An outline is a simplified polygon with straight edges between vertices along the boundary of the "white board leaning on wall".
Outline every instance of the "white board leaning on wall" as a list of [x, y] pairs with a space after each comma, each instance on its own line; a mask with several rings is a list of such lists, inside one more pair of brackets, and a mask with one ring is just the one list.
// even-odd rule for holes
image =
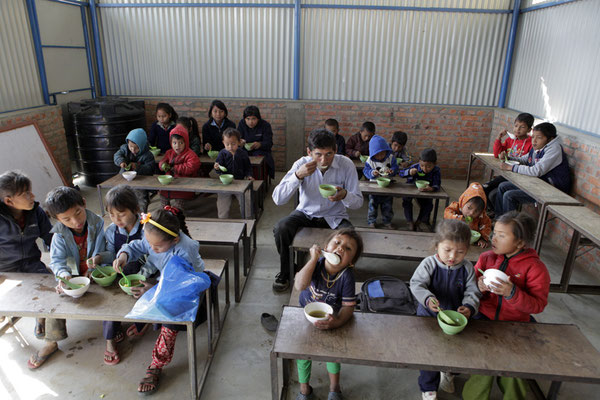
[[47, 193], [55, 187], [67, 185], [63, 175], [46, 142], [35, 123], [28, 123], [24, 125], [20, 125], [0, 129], [0, 174], [10, 170], [18, 170], [24, 173], [31, 179], [33, 192], [37, 201], [43, 204]]

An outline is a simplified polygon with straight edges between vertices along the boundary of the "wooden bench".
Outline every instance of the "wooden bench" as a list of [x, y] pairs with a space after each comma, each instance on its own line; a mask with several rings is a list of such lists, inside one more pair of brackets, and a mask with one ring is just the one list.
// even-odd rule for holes
[[[575, 325], [471, 320], [463, 332], [454, 336], [445, 335], [439, 327], [436, 318], [369, 313], [355, 313], [352, 319], [342, 327], [331, 330], [318, 330], [307, 321], [301, 307], [284, 307], [270, 356], [272, 399], [286, 399], [289, 380], [289, 372], [292, 360], [301, 359], [394, 368], [402, 368], [512, 377], [553, 381], [547, 398], [555, 398], [562, 381], [600, 384], [600, 354]], [[282, 358], [283, 385], [280, 397], [278, 363], [278, 358]], [[538, 386], [534, 394], [540, 395], [541, 391]], [[508, 345], [507, 338], [515, 338]]]
[[[218, 293], [218, 289], [214, 291], [215, 296], [211, 298], [212, 305], [213, 319], [217, 322], [216, 327], [217, 334], [215, 338], [217, 342], [230, 306], [229, 281], [229, 265], [227, 260], [205, 259], [205, 271], [209, 271], [217, 276], [222, 280], [224, 276], [225, 284], [225, 304], [221, 317], [221, 315]], [[216, 341], [213, 345], [216, 346]]]
[[[364, 246], [362, 257], [419, 261], [433, 254], [431, 247], [435, 233], [376, 229], [356, 227], [362, 238]], [[298, 252], [307, 252], [314, 243], [323, 246], [333, 230], [320, 228], [301, 228], [296, 234], [290, 248], [290, 277], [294, 277], [294, 265], [295, 257]], [[475, 264], [481, 253], [488, 250], [471, 245], [465, 258]]]

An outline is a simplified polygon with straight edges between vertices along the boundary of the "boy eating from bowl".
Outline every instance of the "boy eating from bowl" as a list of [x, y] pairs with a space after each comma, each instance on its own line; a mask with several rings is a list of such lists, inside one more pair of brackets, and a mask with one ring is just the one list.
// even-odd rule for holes
[[478, 247], [485, 248], [489, 246], [489, 236], [492, 230], [492, 222], [485, 212], [486, 202], [486, 198], [483, 187], [479, 182], [473, 182], [459, 198], [459, 202], [453, 202], [444, 210], [444, 219], [456, 219], [461, 220], [467, 223], [472, 231], [480, 232], [481, 236], [477, 243]]

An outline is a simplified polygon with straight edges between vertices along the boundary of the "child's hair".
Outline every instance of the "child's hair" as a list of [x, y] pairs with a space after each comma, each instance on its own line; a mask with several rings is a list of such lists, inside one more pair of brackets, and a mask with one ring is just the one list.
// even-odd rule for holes
[[465, 244], [468, 246], [470, 243], [471, 235], [471, 231], [468, 225], [462, 221], [454, 219], [446, 219], [437, 224], [434, 240], [434, 246], [436, 246], [443, 241], [447, 240], [452, 242]]
[[327, 148], [336, 149], [336, 141], [335, 137], [333, 133], [323, 128], [317, 128], [312, 130], [308, 138], [308, 147], [311, 151], [316, 148], [325, 149]]
[[485, 203], [484, 199], [479, 196], [475, 196], [470, 199], [467, 203], [471, 203], [475, 207], [475, 211], [479, 213], [481, 213], [484, 209], [486, 204]]
[[241, 139], [241, 134], [237, 129], [233, 128], [229, 127], [231, 128], [227, 128], [223, 133], [223, 137], [235, 137], [239, 142]]
[[528, 113], [521, 113], [515, 118], [515, 122], [524, 122], [530, 130], [534, 123], [534, 116]]
[[134, 190], [130, 186], [122, 184], [112, 188], [108, 192], [105, 197], [106, 203], [106, 211], [110, 212], [111, 209], [115, 209], [120, 212], [127, 210], [130, 210], [134, 214], [138, 214], [140, 211], [138, 200]]
[[8, 171], [0, 175], [0, 202], [3, 202], [4, 198], [13, 196], [18, 195], [31, 189], [31, 180], [25, 175], [19, 171]]
[[535, 234], [536, 228], [536, 223], [532, 217], [522, 212], [520, 213], [516, 211], [510, 211], [500, 216], [495, 223], [510, 224], [512, 229], [513, 234], [517, 240], [522, 240], [526, 246], [530, 245]]
[[47, 195], [45, 201], [45, 209], [49, 215], [55, 218], [59, 214], [63, 213], [78, 205], [84, 207], [85, 207], [85, 201], [80, 192], [74, 188], [63, 186], [59, 186], [50, 191]]
[[353, 228], [341, 228], [332, 232], [328, 238], [327, 237], [326, 244], [327, 244], [336, 236], [347, 236], [354, 240], [357, 246], [356, 249], [356, 254], [352, 260], [352, 264], [355, 264], [362, 254], [364, 246], [362, 238], [358, 232]]
[[170, 141], [172, 141], [174, 139], [183, 140], [185, 141], [183, 137], [183, 136], [176, 134], [171, 134], [170, 137]]
[[211, 103], [208, 110], [208, 116], [209, 120], [212, 120], [212, 111], [214, 107], [216, 107], [224, 111], [225, 113], [225, 118], [227, 118], [228, 114], [228, 110], [224, 103], [221, 101], [217, 99], [216, 99], [211, 102]]
[[189, 136], [195, 136], [199, 137], [199, 129], [198, 124], [195, 118], [191, 117], [179, 117], [176, 122], [176, 124], [180, 124], [186, 128], [189, 134]]
[[556, 128], [552, 123], [545, 122], [537, 125], [533, 128], [534, 131], [538, 131], [542, 133], [548, 140], [548, 141], [552, 140], [557, 137], [557, 133]]
[[[178, 233], [180, 230], [187, 235], [190, 236], [188, 228], [185, 222], [185, 217], [183, 212], [176, 208], [168, 205], [163, 208], [158, 209], [157, 211], [151, 214], [154, 221], [173, 232]], [[143, 229], [152, 231], [160, 235], [163, 240], [170, 241], [176, 239], [173, 236], [150, 223], [146, 223]]]
[[248, 117], [253, 116], [260, 120], [262, 119], [261, 116], [259, 109], [257, 106], [251, 105], [252, 106], [248, 106], [244, 109], [243, 116], [244, 119]]
[[363, 123], [360, 130], [363, 131], [365, 130], [369, 132], [370, 133], [375, 133], [376, 128], [374, 123], [369, 121], [367, 121]]
[[155, 113], [161, 110], [170, 115], [170, 122], [174, 122], [178, 119], [178, 115], [170, 104], [166, 103], [158, 103], [156, 107], [156, 111]]
[[397, 143], [403, 146], [406, 145], [408, 138], [407, 134], [405, 132], [401, 131], [397, 131], [393, 133], [392, 139], [392, 143], [396, 142]]
[[332, 126], [339, 130], [339, 124], [337, 120], [335, 119], [327, 119], [325, 122], [325, 126]]
[[431, 148], [426, 148], [421, 152], [420, 156], [420, 160], [427, 162], [437, 163], [437, 155], [435, 150]]

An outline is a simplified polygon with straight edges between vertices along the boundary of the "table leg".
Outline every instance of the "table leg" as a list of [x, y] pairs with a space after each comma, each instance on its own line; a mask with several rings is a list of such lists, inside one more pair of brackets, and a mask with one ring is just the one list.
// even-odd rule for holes
[[289, 384], [290, 368], [291, 368], [292, 360], [284, 358], [282, 358], [282, 399], [286, 399], [287, 397], [287, 392]]
[[242, 239], [243, 247], [243, 259], [244, 271], [244, 275], [247, 276], [250, 268], [250, 239], [247, 235], [246, 231]]
[[196, 344], [195, 337], [194, 326], [193, 322], [189, 322], [185, 324], [187, 328], [188, 352], [188, 363], [190, 379], [190, 387], [191, 399], [196, 400], [198, 396], [197, 389], [197, 380], [196, 357]]
[[233, 247], [234, 251], [234, 280], [235, 300], [238, 304], [239, 303], [241, 298], [240, 287], [240, 276], [239, 253], [239, 244], [235, 244]]
[[290, 255], [289, 264], [289, 277], [290, 287], [293, 283], [294, 277], [295, 274], [294, 267], [295, 250], [291, 245], [289, 248], [289, 257]]
[[[242, 219], [246, 219], [246, 209], [245, 205], [246, 201], [245, 202], [246, 196], [246, 191], [248, 190], [245, 190], [242, 195], [241, 202], [240, 200], [241, 217]], [[249, 186], [251, 189], [251, 184]]]
[[562, 383], [563, 382], [557, 381], [552, 381], [547, 396], [546, 395], [547, 400], [553, 400], [557, 399], [558, 393], [559, 390]]
[[279, 398], [278, 376], [278, 372], [277, 357], [276, 353], [272, 351], [270, 354], [270, 360], [271, 380], [271, 384], [272, 400], [278, 400]]
[[[208, 347], [208, 355], [210, 358], [213, 354], [212, 338], [213, 334], [213, 315], [211, 311], [212, 306], [211, 302], [212, 298], [211, 293], [211, 286], [205, 291], [206, 295], [205, 295], [207, 318], [207, 325]], [[218, 309], [218, 302], [215, 307]], [[192, 324], [192, 329], [194, 329], [193, 326]]]
[[540, 217], [539, 215], [537, 230], [534, 243], [534, 248], [539, 256], [541, 249], [542, 238], [545, 230], [547, 217], [547, 204], [541, 204]]
[[569, 291], [568, 290], [569, 283], [574, 267], [577, 251], [579, 246], [580, 236], [580, 232], [574, 229], [571, 242], [565, 262], [561, 278], [560, 285], [560, 291], [565, 293]]
[[433, 220], [433, 224], [432, 226], [434, 230], [436, 225], [438, 212], [439, 203], [439, 199], [435, 199], [434, 211]]
[[99, 203], [102, 215], [101, 213], [102, 218], [105, 214], [105, 210], [103, 206], [103, 203], [102, 190], [100, 185], [97, 185], [98, 196], [99, 198]]
[[466, 182], [466, 187], [470, 186], [469, 185], [471, 173], [472, 165], [474, 160], [474, 156], [472, 152], [470, 155], [470, 159], [468, 167]]

